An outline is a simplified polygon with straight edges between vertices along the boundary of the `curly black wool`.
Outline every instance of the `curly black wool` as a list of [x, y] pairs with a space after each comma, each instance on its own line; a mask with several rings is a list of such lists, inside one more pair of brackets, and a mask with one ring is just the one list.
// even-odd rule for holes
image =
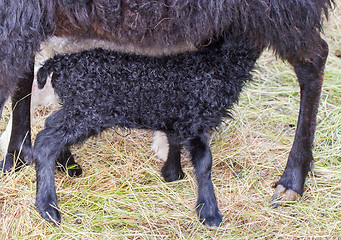
[[169, 151], [168, 158], [162, 170], [162, 175], [167, 182], [183, 178], [180, 162], [180, 148], [185, 145], [191, 154], [198, 182], [198, 192], [197, 211], [200, 221], [210, 226], [219, 226], [222, 220], [213, 189], [211, 178], [212, 159], [206, 136], [207, 132], [216, 128], [229, 113], [228, 111], [238, 99], [239, 94], [247, 81], [251, 79], [250, 73], [261, 51], [246, 48], [241, 38], [233, 41], [221, 41], [195, 52], [187, 52], [171, 56], [151, 57], [120, 53], [99, 49], [66, 55], [58, 55], [47, 61], [38, 72], [38, 83], [41, 88], [45, 85], [47, 77], [53, 72], [51, 83], [62, 104], [62, 108], [46, 119], [45, 129], [37, 134], [34, 151], [37, 175], [37, 191], [36, 206], [43, 218], [53, 222], [60, 222], [60, 217], [54, 185], [54, 168], [57, 157], [67, 148], [107, 129], [113, 127], [146, 129], [163, 131], [168, 135]]
[[249, 73], [260, 53], [246, 49], [240, 44], [225, 42], [218, 47], [214, 46], [195, 52], [182, 53], [174, 56], [150, 57], [127, 54], [98, 49], [67, 55], [58, 55], [47, 61], [38, 73], [38, 83], [43, 86], [48, 75], [52, 71], [52, 85], [62, 104], [62, 109], [47, 120], [49, 124], [65, 130], [66, 139], [71, 138], [80, 134], [86, 138], [91, 135], [100, 133], [104, 129], [116, 126], [120, 127], [158, 130], [175, 133], [183, 140], [189, 137], [204, 133], [217, 127], [225, 116], [229, 116], [228, 111], [237, 100], [240, 92], [245, 84], [251, 77]]

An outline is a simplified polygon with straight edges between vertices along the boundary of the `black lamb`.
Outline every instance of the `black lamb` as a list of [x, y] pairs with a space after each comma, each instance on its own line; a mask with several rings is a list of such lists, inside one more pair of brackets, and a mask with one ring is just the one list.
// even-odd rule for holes
[[86, 51], [69, 55], [59, 55], [47, 61], [38, 73], [38, 84], [43, 87], [49, 74], [53, 71], [52, 85], [62, 104], [62, 108], [46, 119], [45, 129], [38, 133], [34, 149], [34, 159], [36, 163], [37, 179], [37, 192], [36, 205], [41, 215], [49, 221], [60, 221], [54, 184], [54, 166], [58, 155], [71, 145], [79, 143], [111, 127], [147, 129], [166, 132], [169, 143], [168, 159], [162, 169], [162, 175], [167, 182], [183, 178], [180, 162], [180, 150], [183, 145], [190, 151], [196, 174], [198, 186], [197, 212], [201, 221], [210, 226], [218, 226], [222, 219], [216, 201], [210, 176], [212, 163], [211, 153], [206, 138], [207, 133], [219, 126], [223, 119], [230, 115], [228, 111], [237, 100], [242, 88], [251, 77], [250, 73], [260, 52], [247, 49], [241, 44], [220, 41], [215, 44], [195, 52], [182, 53], [174, 56], [150, 57], [108, 51], [101, 49]]

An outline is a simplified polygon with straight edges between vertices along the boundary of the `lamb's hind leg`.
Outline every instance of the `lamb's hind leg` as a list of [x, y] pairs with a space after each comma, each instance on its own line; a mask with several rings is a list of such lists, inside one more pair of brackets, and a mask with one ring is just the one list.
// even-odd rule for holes
[[181, 147], [179, 143], [173, 136], [169, 135], [167, 135], [168, 145], [168, 150], [167, 159], [163, 166], [161, 171], [162, 175], [165, 180], [165, 181], [170, 182], [182, 179], [184, 178], [184, 174], [181, 168]]
[[290, 62], [294, 67], [300, 85], [301, 95], [300, 108], [295, 138], [284, 172], [279, 181], [275, 184], [276, 190], [272, 198], [272, 201], [279, 200], [273, 204], [274, 208], [283, 202], [297, 200], [303, 193], [305, 179], [313, 164], [313, 158], [312, 151], [314, 134], [315, 132], [316, 120], [324, 72], [324, 68], [328, 53], [328, 45], [322, 38], [320, 42], [316, 47], [316, 52], [308, 59], [303, 60], [289, 59]]
[[188, 148], [191, 154], [192, 160], [195, 170], [196, 177], [198, 185], [198, 197], [196, 209], [198, 215], [200, 220], [205, 224], [209, 226], [219, 226], [222, 220], [222, 217], [219, 210], [214, 192], [213, 185], [211, 179], [212, 157], [211, 152], [209, 147], [205, 136], [198, 136], [194, 138], [189, 140], [188, 144]]

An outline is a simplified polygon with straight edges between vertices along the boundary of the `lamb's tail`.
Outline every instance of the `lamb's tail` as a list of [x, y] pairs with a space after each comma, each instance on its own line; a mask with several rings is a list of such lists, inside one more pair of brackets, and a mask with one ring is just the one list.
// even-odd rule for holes
[[46, 61], [45, 62], [43, 66], [38, 70], [37, 75], [37, 80], [39, 89], [41, 89], [45, 86], [47, 79], [52, 72], [56, 72], [58, 68], [58, 60], [55, 56], [54, 58], [51, 58]]

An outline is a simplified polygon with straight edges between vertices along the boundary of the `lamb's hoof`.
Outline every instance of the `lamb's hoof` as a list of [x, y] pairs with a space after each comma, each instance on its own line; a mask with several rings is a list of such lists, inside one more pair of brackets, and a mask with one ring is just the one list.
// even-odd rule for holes
[[82, 169], [80, 165], [76, 163], [74, 164], [73, 165], [68, 167], [68, 175], [72, 177], [77, 177], [81, 175], [82, 173]]
[[222, 221], [222, 217], [220, 213], [218, 213], [214, 216], [211, 216], [207, 217], [202, 221], [202, 219], [200, 220], [204, 223], [203, 224], [210, 227], [219, 227]]
[[301, 197], [302, 196], [293, 190], [289, 189], [287, 189], [283, 186], [279, 184], [277, 186], [273, 195], [271, 198], [272, 206], [270, 207], [275, 208], [276, 208], [282, 205], [284, 205], [291, 202], [295, 202], [299, 200]]
[[51, 205], [47, 205], [49, 206], [42, 208], [44, 209], [40, 208], [37, 207], [39, 213], [42, 217], [43, 218], [49, 222], [56, 226], [59, 226], [61, 221], [61, 217], [57, 206]]
[[57, 169], [61, 172], [66, 174], [71, 177], [77, 177], [81, 175], [82, 173], [82, 169], [80, 165], [76, 163], [75, 163], [71, 165], [67, 164], [66, 166], [57, 166]]
[[201, 222], [205, 225], [211, 227], [219, 227], [222, 221], [222, 216], [218, 208], [213, 209], [203, 206], [204, 207], [200, 207], [198, 204], [197, 211], [200, 223]]
[[185, 175], [182, 170], [178, 171], [179, 170], [175, 170], [165, 169], [163, 167], [162, 171], [162, 175], [165, 181], [167, 182], [171, 182], [183, 179]]
[[82, 174], [82, 170], [81, 166], [77, 163], [75, 161], [73, 156], [71, 152], [67, 149], [68, 150], [64, 150], [60, 155], [57, 160], [57, 169], [63, 173], [64, 173], [71, 177], [77, 177], [81, 175]]

